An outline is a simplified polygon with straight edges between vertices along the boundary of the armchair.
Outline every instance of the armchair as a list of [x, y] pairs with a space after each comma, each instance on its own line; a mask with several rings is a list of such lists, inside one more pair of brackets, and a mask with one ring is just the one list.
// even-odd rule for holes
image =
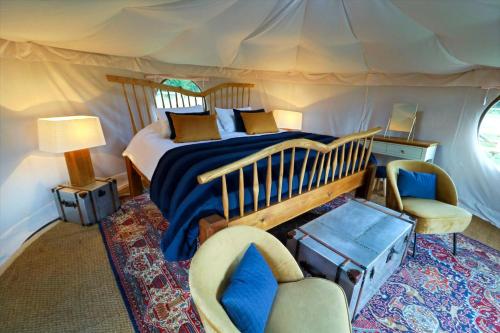
[[270, 234], [257, 228], [246, 226], [234, 226], [217, 233], [206, 241], [198, 250], [192, 260], [189, 275], [190, 290], [195, 304], [207, 332], [239, 332], [226, 313], [219, 300], [228, 283], [230, 277], [251, 242], [255, 244], [270, 266], [274, 275], [279, 283], [278, 290], [265, 332], [350, 332], [351, 330], [346, 297], [342, 289], [332, 281], [316, 278], [305, 278], [294, 258], [285, 247], [274, 237]]
[[[386, 200], [387, 207], [407, 214], [414, 217], [417, 221], [415, 231], [415, 235], [413, 251], [414, 256], [416, 252], [416, 243], [417, 233], [422, 234], [440, 234], [453, 233], [453, 254], [456, 255], [456, 234], [465, 230], [470, 223], [472, 216], [469, 212], [457, 206], [458, 204], [458, 197], [455, 185], [449, 175], [442, 169], [436, 165], [426, 162], [410, 160], [398, 160], [389, 162], [387, 166], [387, 178], [389, 183]], [[436, 200], [407, 197], [401, 197], [398, 190], [397, 181], [399, 169], [417, 172], [433, 173], [437, 175], [436, 188]]]

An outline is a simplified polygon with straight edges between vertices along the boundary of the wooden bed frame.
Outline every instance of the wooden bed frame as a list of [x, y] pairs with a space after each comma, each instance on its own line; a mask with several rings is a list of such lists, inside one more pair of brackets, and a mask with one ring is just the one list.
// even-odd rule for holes
[[[203, 184], [214, 181], [220, 182], [222, 187], [222, 197], [223, 216], [213, 215], [200, 219], [200, 244], [216, 232], [229, 226], [242, 225], [250, 225], [266, 230], [285, 222], [316, 207], [328, 202], [339, 195], [356, 190], [356, 196], [368, 199], [377, 166], [368, 162], [372, 149], [373, 137], [382, 130], [378, 127], [365, 131], [345, 136], [326, 144], [304, 139], [292, 139], [266, 148], [244, 158], [198, 176], [198, 183]], [[176, 87], [169, 86], [146, 80], [107, 75], [108, 81], [121, 84], [123, 94], [126, 101], [132, 127], [134, 133], [151, 123], [155, 116], [153, 103], [155, 94], [160, 93], [163, 107], [201, 105], [212, 113], [216, 112], [214, 107], [229, 108], [249, 107], [252, 84], [244, 83], [224, 83], [201, 92], [192, 92]], [[228, 193], [226, 178], [232, 172], [239, 172], [239, 216], [230, 218]], [[143, 194], [143, 183], [148, 185], [149, 181], [133, 163], [129, 158], [125, 158], [131, 196]], [[253, 209], [245, 212], [244, 201], [244, 168], [252, 166]], [[260, 180], [258, 178], [257, 163], [262, 160], [267, 160], [267, 170], [265, 180], [265, 205], [258, 206]], [[299, 175], [299, 194], [289, 191], [287, 195], [281, 195], [283, 183], [287, 181], [291, 189], [295, 174]], [[309, 171], [311, 175], [308, 185], [303, 183], [307, 165], [307, 161], [311, 151], [317, 151], [315, 159]], [[272, 175], [271, 159], [273, 155], [280, 155], [279, 175]], [[271, 187], [273, 180], [277, 180], [278, 188], [278, 202], [271, 203]], [[305, 160], [299, 165], [295, 162], [295, 153], [296, 149], [306, 149]], [[284, 166], [284, 151], [291, 151], [291, 162], [287, 171]], [[345, 170], [334, 178], [326, 177], [321, 179], [324, 174], [328, 175], [331, 169], [334, 176], [336, 170]], [[317, 181], [312, 182], [317, 172]]]

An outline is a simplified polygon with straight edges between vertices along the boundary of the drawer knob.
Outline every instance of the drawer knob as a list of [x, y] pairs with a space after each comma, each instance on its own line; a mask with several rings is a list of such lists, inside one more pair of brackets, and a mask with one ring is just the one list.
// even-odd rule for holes
[[399, 151], [402, 153], [400, 154], [405, 154], [405, 151], [403, 150]]

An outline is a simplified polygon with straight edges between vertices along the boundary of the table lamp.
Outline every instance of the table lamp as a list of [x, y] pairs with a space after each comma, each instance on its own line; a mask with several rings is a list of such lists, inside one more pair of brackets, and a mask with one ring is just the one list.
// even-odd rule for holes
[[274, 110], [274, 115], [278, 128], [289, 130], [302, 130], [302, 112], [283, 110]]
[[95, 177], [90, 154], [89, 148], [104, 145], [106, 144], [100, 123], [99, 118], [91, 116], [70, 116], [64, 117], [42, 118], [38, 119], [38, 127], [39, 149], [43, 151], [55, 153], [64, 153], [70, 179], [71, 186], [82, 187], [90, 184], [95, 181]]

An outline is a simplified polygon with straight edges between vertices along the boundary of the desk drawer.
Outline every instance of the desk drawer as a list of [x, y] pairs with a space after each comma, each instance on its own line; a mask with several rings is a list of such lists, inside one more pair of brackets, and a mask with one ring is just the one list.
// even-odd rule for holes
[[417, 147], [404, 145], [394, 144], [388, 144], [387, 147], [387, 154], [393, 156], [400, 157], [404, 159], [410, 159], [421, 160], [425, 155], [425, 151], [424, 153], [425, 148], [421, 147]]
[[389, 145], [385, 142], [373, 141], [372, 150], [373, 154], [374, 153], [384, 154], [387, 153], [387, 145]]

